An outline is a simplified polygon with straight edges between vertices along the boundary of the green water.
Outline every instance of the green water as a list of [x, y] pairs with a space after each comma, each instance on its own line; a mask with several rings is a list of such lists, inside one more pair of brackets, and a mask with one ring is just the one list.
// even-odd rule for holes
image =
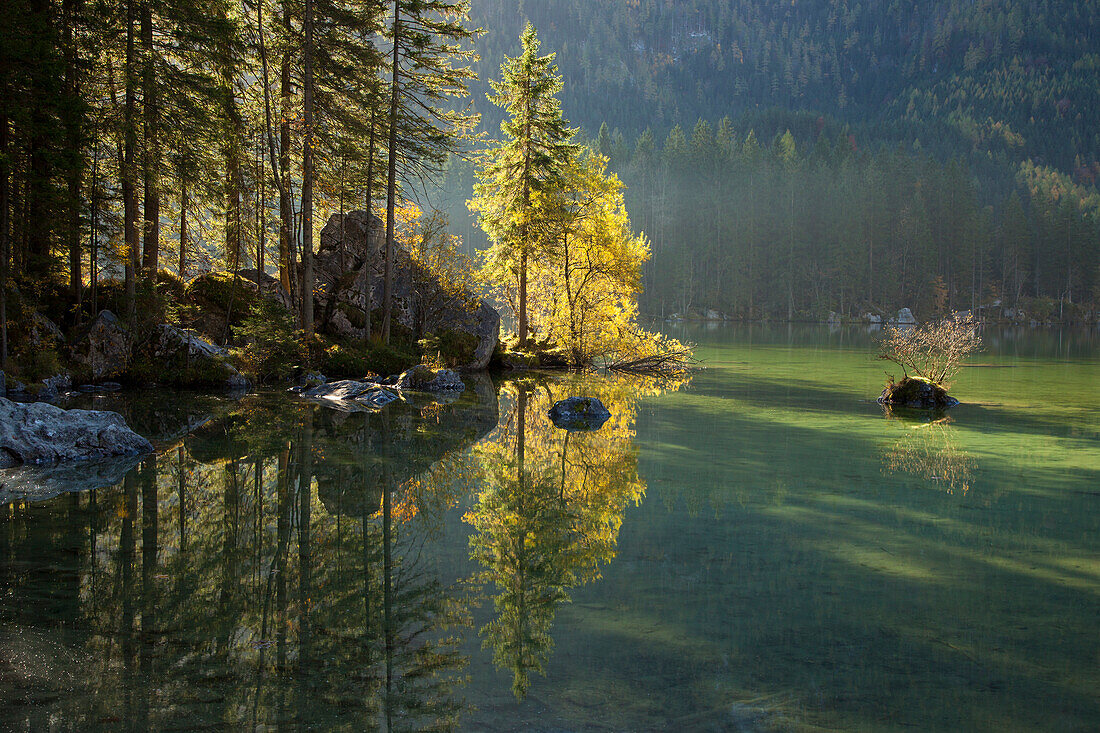
[[[10, 472], [0, 477], [0, 664], [0, 730], [278, 729], [653, 730], [1096, 730], [1100, 715], [1100, 332], [988, 331], [986, 348], [951, 391], [965, 402], [945, 415], [886, 414], [873, 400], [884, 377], [864, 331], [804, 327], [683, 327], [672, 334], [695, 342], [705, 368], [684, 385], [562, 376], [473, 381], [461, 400], [392, 405], [383, 414], [346, 413], [271, 392], [235, 399], [163, 394], [88, 398], [85, 405], [118, 410], [158, 445], [157, 459], [65, 476], [44, 474], [15, 486]], [[570, 394], [599, 395], [614, 417], [596, 433], [564, 433], [545, 418], [550, 404]]]

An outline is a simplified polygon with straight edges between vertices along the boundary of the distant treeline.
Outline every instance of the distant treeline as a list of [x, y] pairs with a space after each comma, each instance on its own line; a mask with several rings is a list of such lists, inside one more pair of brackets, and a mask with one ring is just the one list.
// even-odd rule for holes
[[[911, 307], [919, 318], [997, 304], [986, 315], [1045, 320], [1094, 319], [1100, 294], [1100, 194], [1060, 173], [1027, 162], [1020, 166], [1015, 184], [996, 192], [985, 191], [972, 171], [961, 162], [943, 162], [920, 152], [895, 148], [861, 149], [853, 137], [824, 128], [816, 135], [797, 136], [786, 130], [766, 141], [724, 119], [715, 125], [702, 120], [687, 132], [676, 126], [663, 142], [646, 130], [632, 142], [604, 127], [592, 144], [606, 155], [627, 186], [626, 200], [633, 226], [651, 238], [653, 256], [646, 269], [642, 308], [652, 314], [703, 314], [710, 308], [734, 318], [825, 319], [831, 311], [847, 317]], [[462, 225], [461, 192], [469, 179], [465, 164], [455, 164], [446, 179], [447, 201], [460, 234], [477, 237]]]

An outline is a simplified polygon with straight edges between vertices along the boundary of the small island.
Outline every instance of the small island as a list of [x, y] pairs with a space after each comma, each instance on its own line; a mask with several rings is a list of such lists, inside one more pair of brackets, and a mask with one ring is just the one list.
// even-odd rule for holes
[[902, 368], [902, 378], [898, 381], [894, 375], [887, 375], [887, 382], [878, 402], [884, 406], [942, 410], [955, 406], [960, 402], [947, 392], [965, 359], [982, 347], [979, 326], [969, 314], [956, 316], [920, 325], [900, 325], [888, 327], [881, 341], [878, 358], [892, 362]]

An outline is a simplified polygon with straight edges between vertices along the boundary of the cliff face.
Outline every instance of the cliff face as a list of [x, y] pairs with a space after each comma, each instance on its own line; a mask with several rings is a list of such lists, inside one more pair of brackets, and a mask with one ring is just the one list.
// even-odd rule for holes
[[[384, 292], [384, 226], [381, 220], [362, 211], [353, 211], [344, 215], [334, 214], [320, 233], [320, 244], [314, 260], [315, 281], [314, 296], [319, 329], [346, 338], [361, 337], [367, 312], [380, 313]], [[420, 337], [430, 333], [439, 337], [449, 332], [471, 336], [468, 360], [458, 366], [464, 370], [480, 370], [486, 367], [499, 338], [500, 316], [494, 309], [472, 293], [455, 294], [446, 291], [434, 277], [411, 258], [407, 251], [395, 247], [393, 264], [393, 319]]]

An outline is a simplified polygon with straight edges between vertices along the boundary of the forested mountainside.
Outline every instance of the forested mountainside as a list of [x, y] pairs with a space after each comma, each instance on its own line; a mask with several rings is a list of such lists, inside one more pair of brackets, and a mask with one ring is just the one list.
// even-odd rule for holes
[[[919, 144], [941, 156], [993, 157], [1016, 163], [1028, 159], [1092, 181], [1100, 169], [1100, 55], [1100, 3], [1095, 0], [974, 0], [863, 2], [856, 0], [535, 0], [472, 0], [472, 20], [488, 32], [478, 41], [480, 82], [494, 75], [504, 55], [514, 53], [525, 20], [535, 23], [547, 49], [556, 50], [565, 85], [562, 104], [573, 122], [594, 133], [603, 121], [629, 135], [650, 127], [661, 137], [677, 122], [688, 129], [700, 118], [713, 120], [771, 107], [820, 112], [851, 124], [862, 135]], [[494, 131], [493, 114], [475, 88], [475, 101]]]
[[[566, 116], [603, 155], [627, 186], [626, 199], [634, 228], [649, 235], [652, 257], [646, 269], [643, 305], [652, 314], [722, 312], [737, 318], [823, 319], [832, 311], [848, 317], [912, 306], [922, 319], [954, 309], [991, 307], [988, 313], [1019, 320], [1091, 320], [1100, 289], [1100, 1], [1028, 0], [863, 3], [846, 0], [603, 0], [471, 0], [473, 22], [486, 30], [479, 40], [479, 79], [471, 88], [487, 134], [496, 136], [499, 119], [484, 95], [504, 56], [513, 54], [524, 22], [534, 22], [565, 79], [561, 97]], [[487, 243], [464, 205], [473, 180], [471, 166], [455, 160], [444, 179], [441, 200], [455, 231], [477, 250]]]

